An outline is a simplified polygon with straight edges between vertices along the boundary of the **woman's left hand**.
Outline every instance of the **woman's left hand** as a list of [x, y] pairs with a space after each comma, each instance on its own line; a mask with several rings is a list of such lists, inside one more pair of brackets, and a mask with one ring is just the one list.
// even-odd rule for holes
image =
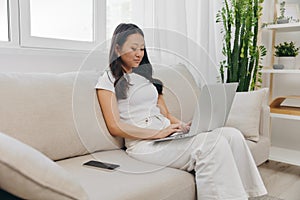
[[185, 133], [189, 132], [191, 124], [191, 122], [186, 123], [182, 122], [181, 123], [181, 130], [184, 134]]

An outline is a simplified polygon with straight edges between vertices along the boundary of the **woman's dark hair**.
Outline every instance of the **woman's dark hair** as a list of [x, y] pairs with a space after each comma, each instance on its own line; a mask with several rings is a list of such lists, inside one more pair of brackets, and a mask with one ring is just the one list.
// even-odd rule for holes
[[[122, 61], [120, 56], [118, 56], [115, 50], [117, 45], [121, 47], [123, 46], [129, 36], [137, 33], [144, 37], [144, 33], [139, 27], [134, 24], [130, 24], [120, 23], [116, 28], [113, 34], [110, 50], [109, 57], [109, 64], [112, 74], [115, 79], [114, 85], [116, 93], [117, 99], [127, 99], [127, 92], [129, 87], [129, 83], [124, 76], [125, 72], [122, 66]], [[146, 46], [144, 49], [144, 55], [140, 64], [137, 68], [134, 68], [132, 72], [140, 75], [144, 77], [150, 81], [156, 88], [159, 94], [162, 94], [163, 85], [161, 81], [152, 77], [153, 73], [152, 65], [150, 64], [147, 53]]]

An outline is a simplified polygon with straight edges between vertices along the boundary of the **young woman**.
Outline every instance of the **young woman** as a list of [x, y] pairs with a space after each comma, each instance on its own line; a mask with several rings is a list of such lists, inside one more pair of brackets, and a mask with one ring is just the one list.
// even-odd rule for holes
[[250, 197], [263, 195], [267, 193], [254, 161], [242, 134], [237, 129], [225, 127], [217, 129], [212, 132], [199, 134], [191, 138], [154, 144], [152, 140], [165, 137], [177, 131], [187, 131], [190, 125], [180, 121], [169, 113], [162, 94], [162, 82], [152, 77], [152, 67], [149, 61], [145, 45], [144, 35], [141, 29], [133, 24], [119, 24], [115, 30], [112, 40], [109, 59], [110, 70], [106, 71], [100, 78], [96, 86], [99, 101], [108, 129], [113, 136], [119, 136], [125, 138], [126, 150], [129, 155], [139, 160], [155, 164], [167, 166], [189, 171], [195, 170], [195, 176], [197, 187], [197, 193], [198, 199], [218, 199], [223, 200], [227, 199], [242, 200], [246, 200]]

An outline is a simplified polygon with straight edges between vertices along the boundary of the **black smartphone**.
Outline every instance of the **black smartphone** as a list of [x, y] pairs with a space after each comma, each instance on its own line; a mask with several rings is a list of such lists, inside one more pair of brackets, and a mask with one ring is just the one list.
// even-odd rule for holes
[[109, 163], [107, 163], [99, 161], [92, 160], [90, 161], [89, 161], [85, 163], [83, 163], [83, 166], [85, 166], [99, 168], [109, 170], [113, 170], [119, 167], [120, 167], [120, 165]]

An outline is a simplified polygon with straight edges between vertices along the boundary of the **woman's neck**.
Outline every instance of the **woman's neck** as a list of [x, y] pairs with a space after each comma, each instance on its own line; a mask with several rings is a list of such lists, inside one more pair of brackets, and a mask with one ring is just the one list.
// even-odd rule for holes
[[122, 67], [125, 73], [129, 74], [132, 73], [132, 68], [130, 67], [126, 67], [122, 65]]

